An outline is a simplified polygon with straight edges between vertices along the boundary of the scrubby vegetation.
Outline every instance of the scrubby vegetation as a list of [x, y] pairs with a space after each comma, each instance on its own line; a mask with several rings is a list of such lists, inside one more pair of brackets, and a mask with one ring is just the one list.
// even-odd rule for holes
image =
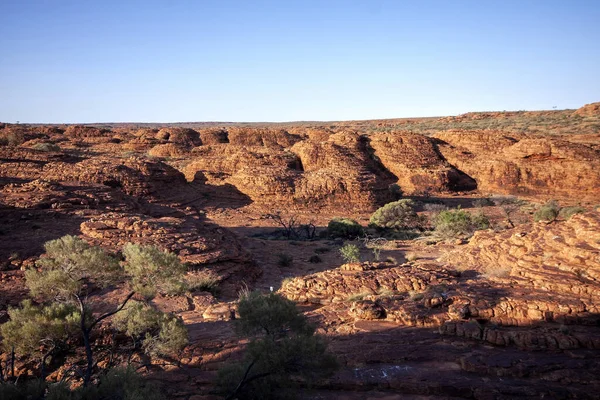
[[309, 324], [306, 318], [296, 307], [294, 303], [274, 293], [263, 295], [258, 292], [242, 293], [238, 307], [240, 317], [236, 322], [236, 329], [239, 335], [250, 339], [242, 361], [229, 364], [219, 371], [218, 383], [223, 393], [228, 395], [226, 399], [273, 399], [292, 398], [299, 377], [306, 384], [330, 374], [336, 369], [337, 364], [333, 356], [326, 352], [326, 344], [322, 337], [314, 334], [314, 327]]
[[98, 384], [85, 387], [72, 388], [65, 382], [49, 384], [41, 380], [18, 381], [14, 383], [6, 382], [0, 382], [0, 398], [8, 400], [35, 400], [39, 399], [56, 400], [161, 400], [166, 398], [157, 386], [150, 383], [136, 372], [132, 367], [127, 368], [113, 368], [100, 375]]
[[583, 213], [587, 210], [586, 209], [580, 206], [572, 206], [568, 207], [565, 207], [561, 208], [558, 216], [563, 219], [567, 220], [574, 216], [574, 215]]
[[378, 228], [403, 230], [421, 228], [424, 220], [415, 212], [415, 203], [409, 199], [404, 199], [387, 204], [375, 211], [375, 212], [370, 219], [370, 225]]
[[476, 230], [489, 228], [490, 224], [488, 218], [482, 213], [472, 214], [460, 209], [454, 210], [447, 210], [439, 212], [433, 219], [432, 223], [434, 227], [434, 236], [445, 239], [469, 236]]
[[560, 211], [560, 207], [557, 201], [553, 200], [550, 200], [536, 211], [533, 216], [534, 222], [551, 222], [555, 220], [558, 216]]
[[343, 246], [339, 250], [342, 258], [345, 262], [349, 263], [353, 263], [361, 261], [360, 260], [360, 250], [358, 246], [354, 244], [348, 243]]
[[336, 238], [355, 239], [364, 235], [364, 230], [362, 226], [356, 221], [352, 219], [348, 218], [334, 218], [328, 223], [327, 230], [327, 234], [329, 237]]
[[[174, 316], [156, 310], [148, 304], [132, 300], [136, 293], [149, 300], [158, 293], [168, 291], [172, 286], [183, 287], [183, 276], [186, 268], [176, 256], [152, 246], [126, 245], [123, 250], [125, 261], [121, 264], [117, 258], [98, 247], [91, 246], [79, 238], [69, 235], [45, 243], [45, 255], [37, 262], [36, 267], [25, 271], [26, 285], [39, 306], [25, 300], [20, 308], [10, 310], [11, 321], [2, 326], [3, 345], [6, 350], [13, 349], [22, 356], [32, 356], [40, 359], [41, 379], [45, 376], [46, 359], [74, 342], [74, 337], [81, 337], [86, 356], [85, 370], [80, 372], [85, 387], [90, 383], [95, 366], [94, 348], [91, 335], [103, 321], [113, 319], [115, 326], [128, 334], [147, 353], [153, 355], [173, 354], [182, 349], [187, 342], [187, 332], [181, 321]], [[123, 281], [131, 288], [127, 294], [118, 297], [118, 305], [108, 312], [100, 297], [101, 291]]]
[[204, 270], [198, 271], [190, 273], [186, 276], [186, 281], [187, 289], [193, 292], [196, 291], [205, 291], [217, 296], [220, 291], [219, 285], [220, 281], [218, 275], [210, 270], [206, 269]]

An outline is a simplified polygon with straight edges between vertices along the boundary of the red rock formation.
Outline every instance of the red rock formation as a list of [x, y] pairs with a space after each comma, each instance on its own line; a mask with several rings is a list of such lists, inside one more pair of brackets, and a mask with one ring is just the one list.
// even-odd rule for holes
[[597, 103], [593, 103], [587, 104], [580, 108], [576, 110], [573, 114], [573, 115], [585, 117], [595, 117], [600, 116], [600, 102], [595, 102]]
[[519, 194], [542, 197], [567, 197], [590, 201], [600, 199], [600, 152], [584, 143], [574, 143], [560, 138], [538, 137], [525, 137], [521, 135], [509, 135], [499, 132], [491, 132], [448, 131], [434, 135], [439, 141], [440, 152], [450, 163], [476, 180], [478, 188], [483, 192], [494, 193]]
[[397, 183], [405, 194], [419, 194], [427, 192], [444, 192], [456, 189], [468, 190], [474, 188], [474, 182], [470, 182], [468, 178], [461, 174], [444, 160], [435, 147], [434, 140], [422, 135], [403, 132], [393, 132], [395, 133], [377, 134], [370, 137], [370, 144], [383, 165], [399, 179]]

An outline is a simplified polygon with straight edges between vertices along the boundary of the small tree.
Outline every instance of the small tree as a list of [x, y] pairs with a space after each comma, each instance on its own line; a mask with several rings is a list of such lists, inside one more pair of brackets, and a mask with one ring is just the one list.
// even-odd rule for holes
[[515, 227], [513, 220], [513, 216], [525, 203], [524, 201], [517, 198], [513, 196], [505, 196], [501, 197], [496, 197], [492, 199], [493, 204], [497, 206], [501, 209], [504, 214], [506, 221], [511, 228]]
[[380, 228], [395, 229], [413, 229], [421, 227], [423, 222], [416, 212], [414, 202], [409, 199], [405, 199], [386, 204], [374, 212], [370, 219], [370, 225]]
[[[125, 260], [124, 267], [113, 257], [100, 248], [91, 246], [78, 237], [68, 235], [58, 239], [47, 242], [45, 246], [46, 253], [36, 264], [40, 269], [31, 269], [25, 272], [26, 283], [32, 295], [47, 303], [53, 302], [77, 307], [79, 319], [78, 324], [83, 340], [86, 355], [87, 365], [84, 374], [84, 387], [89, 383], [94, 365], [94, 357], [90, 339], [92, 331], [99, 323], [123, 310], [129, 301], [138, 291], [147, 298], [154, 296], [159, 290], [165, 290], [182, 280], [185, 268], [175, 255], [164, 252], [153, 246], [126, 245], [124, 250]], [[109, 287], [120, 281], [129, 283], [131, 290], [114, 310], [107, 312], [98, 312], [95, 307], [100, 289]]]
[[274, 293], [263, 295], [258, 292], [253, 292], [241, 296], [238, 309], [240, 317], [236, 322], [236, 329], [240, 335], [251, 338], [242, 362], [229, 365], [219, 371], [219, 386], [231, 392], [226, 399], [279, 399], [282, 395], [275, 390], [291, 388], [298, 377], [308, 382], [333, 372], [337, 365], [335, 359], [326, 352], [326, 345], [322, 338], [314, 334], [314, 328], [308, 324], [306, 317], [299, 312], [294, 303]]
[[155, 385], [142, 378], [132, 367], [128, 368], [112, 368], [99, 376], [99, 385], [93, 386], [71, 388], [64, 382], [49, 384], [41, 380], [32, 380], [14, 383], [0, 383], [0, 399], [21, 400], [41, 399], [52, 400], [141, 400], [162, 400], [166, 398]]
[[36, 306], [29, 300], [25, 300], [20, 308], [12, 308], [7, 311], [11, 319], [0, 327], [0, 332], [3, 338], [3, 346], [8, 352], [13, 350], [20, 355], [30, 354], [39, 357], [41, 374], [41, 379], [45, 380], [45, 372], [46, 360], [62, 345], [66, 342], [69, 336], [77, 332], [80, 316], [77, 308], [69, 304], [56, 303], [45, 306]]

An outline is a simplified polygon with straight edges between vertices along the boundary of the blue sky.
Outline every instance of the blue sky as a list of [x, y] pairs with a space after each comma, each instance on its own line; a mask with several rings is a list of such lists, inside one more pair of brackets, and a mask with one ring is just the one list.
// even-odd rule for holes
[[120, 1], [0, 0], [0, 122], [129, 122], [338, 120], [453, 115], [469, 111], [574, 108], [600, 99], [600, 1], [553, 0], [404, 1], [400, 0], [330, 1], [239, 1], [219, 0]]

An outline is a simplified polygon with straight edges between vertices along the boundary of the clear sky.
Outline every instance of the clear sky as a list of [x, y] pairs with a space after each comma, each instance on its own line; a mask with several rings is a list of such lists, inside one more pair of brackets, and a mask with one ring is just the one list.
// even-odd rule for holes
[[362, 1], [310, 0], [247, 1], [219, 0], [110, 1], [66, 0], [0, 0], [0, 122], [129, 122], [338, 120], [453, 115], [469, 111], [572, 108], [600, 100], [600, 0], [453, 0], [366, 0]]

